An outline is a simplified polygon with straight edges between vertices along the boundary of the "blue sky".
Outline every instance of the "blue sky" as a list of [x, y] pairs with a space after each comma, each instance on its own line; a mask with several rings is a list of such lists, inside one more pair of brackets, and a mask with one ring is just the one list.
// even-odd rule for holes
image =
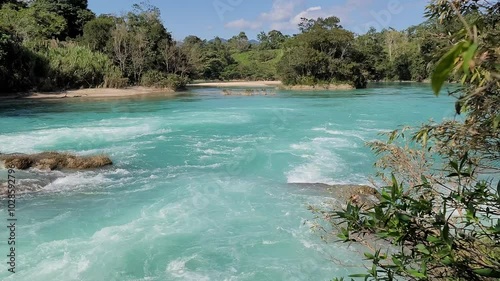
[[[173, 35], [175, 39], [180, 40], [189, 35], [196, 35], [204, 39], [211, 39], [217, 36], [224, 38], [229, 38], [241, 31], [245, 31], [250, 39], [254, 39], [259, 32], [277, 29], [287, 34], [297, 33], [297, 24], [301, 17], [311, 18], [324, 17], [334, 15], [340, 18], [343, 26], [357, 33], [364, 33], [371, 25], [379, 29], [390, 27], [401, 29], [420, 23], [424, 20], [423, 13], [428, 0], [184, 0], [180, 1], [158, 0], [150, 0], [149, 3], [160, 8], [165, 26]], [[130, 10], [133, 4], [141, 2], [143, 0], [89, 0], [89, 8], [98, 14], [107, 13], [119, 15]]]

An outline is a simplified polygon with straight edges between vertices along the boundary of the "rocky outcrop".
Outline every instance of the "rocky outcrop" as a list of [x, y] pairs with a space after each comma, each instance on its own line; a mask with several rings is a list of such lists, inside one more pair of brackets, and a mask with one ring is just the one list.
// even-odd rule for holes
[[74, 155], [66, 153], [48, 152], [43, 153], [35, 154], [0, 154], [0, 160], [4, 163], [5, 167], [9, 167], [13, 166], [15, 169], [24, 170], [31, 168], [35, 168], [41, 170], [61, 170], [65, 169], [76, 170], [82, 170], [99, 168], [114, 164], [109, 157], [103, 155], [91, 156], [87, 157]]
[[360, 206], [364, 208], [371, 208], [380, 201], [381, 197], [380, 193], [374, 188], [369, 186], [363, 185], [330, 185], [318, 183], [294, 183], [293, 185], [303, 188], [321, 190], [325, 191], [332, 197], [343, 204], [349, 202], [355, 205]]

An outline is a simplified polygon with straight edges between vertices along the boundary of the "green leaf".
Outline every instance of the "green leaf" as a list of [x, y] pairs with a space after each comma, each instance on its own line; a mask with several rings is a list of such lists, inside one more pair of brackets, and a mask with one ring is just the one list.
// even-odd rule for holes
[[437, 237], [431, 235], [427, 237], [427, 241], [431, 243], [437, 243], [441, 241], [442, 240]]
[[427, 249], [425, 245], [421, 244], [418, 244], [416, 247], [418, 251], [425, 254], [430, 255], [430, 253], [428, 249]]
[[367, 274], [351, 274], [353, 275], [349, 275], [349, 277], [360, 278], [365, 278], [371, 276]]
[[500, 196], [500, 179], [497, 185], [497, 192], [498, 196]]
[[397, 180], [394, 174], [392, 174], [392, 183], [393, 187], [396, 186], [397, 188], [398, 184]]
[[398, 219], [401, 221], [406, 222], [410, 222], [411, 220], [411, 219], [408, 215], [404, 214], [398, 214]]
[[442, 257], [441, 262], [445, 265], [450, 265], [454, 262], [453, 261], [449, 256], [447, 256], [443, 258]]
[[500, 124], [500, 114], [496, 116], [493, 121], [493, 126], [494, 130], [498, 129]]
[[478, 48], [478, 45], [475, 43], [471, 44], [463, 56], [463, 68], [464, 72], [468, 75], [470, 72], [470, 63], [474, 56]]
[[479, 79], [479, 74], [477, 71], [472, 77], [470, 81], [470, 83], [473, 83], [478, 77]]
[[450, 242], [449, 239], [449, 234], [450, 228], [449, 230], [449, 225], [448, 223], [444, 223], [446, 224], [444, 225], [442, 233], [442, 237], [445, 241], [449, 243]]
[[365, 257], [369, 259], [374, 259], [375, 257], [375, 256], [369, 253], [364, 253]]
[[467, 74], [464, 74], [461, 80], [461, 83], [462, 85], [465, 84], [466, 80], [468, 76]]
[[392, 260], [395, 265], [399, 267], [403, 267], [403, 264], [400, 259], [393, 257], [392, 256]]
[[419, 279], [423, 279], [426, 278], [426, 275], [416, 270], [410, 270], [412, 269], [408, 270], [408, 273], [415, 278]]
[[457, 162], [453, 161], [450, 161], [450, 165], [453, 169], [454, 167], [454, 170], [458, 172], [459, 171], [459, 167]]
[[469, 157], [468, 156], [468, 152], [466, 152], [464, 156], [462, 158], [460, 164], [460, 169], [461, 171], [464, 166]]
[[489, 268], [482, 268], [478, 269], [472, 270], [475, 271], [473, 272], [481, 276], [487, 277], [500, 278], [500, 272], [494, 270]]
[[463, 52], [464, 48], [468, 48], [471, 44], [467, 41], [462, 41], [456, 45], [441, 58], [436, 67], [433, 73], [431, 78], [432, 82], [432, 87], [435, 95], [439, 95], [439, 94], [444, 83], [446, 81], [454, 67], [455, 61], [460, 55]]

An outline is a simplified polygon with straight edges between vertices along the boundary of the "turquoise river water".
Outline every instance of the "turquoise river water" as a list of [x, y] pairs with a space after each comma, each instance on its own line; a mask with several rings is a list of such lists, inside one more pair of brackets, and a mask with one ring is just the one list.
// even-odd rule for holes
[[[27, 184], [39, 177], [47, 179], [41, 192], [22, 196], [17, 202], [16, 274], [7, 272], [7, 228], [0, 229], [0, 280], [98, 280], [326, 280], [361, 272], [362, 256], [346, 244], [325, 244], [310, 228], [313, 215], [306, 209], [309, 204], [321, 204], [330, 199], [323, 191], [302, 189], [290, 183], [365, 184], [374, 174], [374, 157], [364, 142], [380, 138], [377, 133], [391, 130], [405, 124], [418, 125], [431, 119], [454, 118], [453, 99], [444, 96], [436, 98], [428, 85], [397, 84], [389, 86], [373, 86], [365, 90], [338, 92], [296, 92], [278, 91], [276, 95], [244, 97], [240, 96], [222, 96], [219, 89], [195, 89], [177, 96], [99, 100], [68, 99], [51, 101], [17, 100], [0, 102], [0, 153], [29, 153], [47, 151], [67, 151], [82, 155], [108, 154], [116, 165], [102, 170], [74, 172], [51, 172], [33, 171], [17, 174], [19, 184]], [[0, 217], [3, 226], [7, 218], [6, 201], [2, 200]], [[0, 170], [0, 182], [6, 182], [7, 170]]]

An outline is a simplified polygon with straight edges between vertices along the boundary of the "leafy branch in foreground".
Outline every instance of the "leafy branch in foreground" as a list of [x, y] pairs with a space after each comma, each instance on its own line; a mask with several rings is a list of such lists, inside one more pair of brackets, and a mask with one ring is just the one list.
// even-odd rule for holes
[[[496, 280], [500, 277], [500, 182], [498, 176], [500, 157], [500, 74], [499, 20], [500, 3], [466, 0], [460, 1], [432, 0], [427, 9], [429, 18], [440, 20], [445, 25], [453, 21], [460, 21], [465, 27], [451, 36], [452, 47], [437, 64], [432, 75], [432, 88], [437, 96], [450, 76], [460, 76], [462, 86], [459, 90], [448, 93], [458, 98], [455, 107], [457, 115], [464, 115], [461, 119], [427, 124], [416, 130], [407, 128], [390, 133], [388, 142], [374, 142], [369, 145], [381, 157], [375, 165], [381, 169], [380, 175], [389, 185], [381, 189], [381, 201], [369, 209], [349, 204], [343, 210], [327, 209], [315, 210], [319, 217], [329, 222], [333, 233], [345, 243], [360, 243], [370, 250], [365, 256], [371, 264], [366, 273], [350, 276], [367, 280]], [[380, 241], [385, 241], [387, 250], [381, 251]]]

